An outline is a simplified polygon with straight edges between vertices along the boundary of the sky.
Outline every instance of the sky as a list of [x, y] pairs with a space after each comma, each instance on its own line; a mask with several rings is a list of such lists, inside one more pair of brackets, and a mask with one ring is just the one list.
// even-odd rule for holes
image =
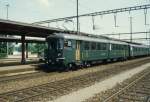
[[[47, 20], [64, 17], [72, 16], [76, 15], [76, 0], [0, 0], [0, 18], [2, 19], [6, 19], [7, 12], [6, 5], [9, 4], [9, 19], [11, 20], [29, 23], [34, 23], [32, 22]], [[94, 34], [104, 34], [115, 33], [126, 32], [130, 32], [130, 24], [129, 17], [132, 16], [133, 18], [133, 32], [144, 31], [148, 31], [150, 30], [150, 26], [149, 25], [145, 26], [144, 23], [144, 11], [142, 10], [138, 10], [140, 11], [131, 12], [131, 15], [127, 12], [123, 13], [118, 13], [117, 16], [117, 25], [120, 27], [114, 27], [114, 14], [107, 15], [101, 16], [96, 16], [94, 20], [95, 21], [95, 25], [97, 28], [97, 30], [93, 30], [92, 27], [92, 18], [90, 17], [80, 18], [80, 31], [89, 33]], [[82, 14], [107, 10], [120, 8], [136, 6], [139, 5], [150, 4], [150, 0], [79, 0], [79, 14]], [[49, 25], [53, 27], [58, 27], [64, 29], [76, 30], [76, 24], [71, 23], [57, 22], [58, 23], [53, 23]], [[148, 10], [147, 13], [147, 23], [150, 24], [150, 10]], [[127, 36], [122, 36], [125, 38], [130, 38]], [[142, 35], [143, 38], [146, 35]], [[138, 35], [134, 36], [137, 37], [137, 36]]]

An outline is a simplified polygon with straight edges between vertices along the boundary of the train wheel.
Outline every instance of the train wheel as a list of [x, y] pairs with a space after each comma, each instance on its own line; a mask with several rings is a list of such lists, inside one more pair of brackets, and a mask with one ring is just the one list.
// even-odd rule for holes
[[90, 63], [91, 62], [87, 63], [87, 67], [91, 67], [93, 65]]
[[73, 64], [71, 63], [69, 63], [66, 68], [66, 71], [68, 71], [72, 69], [73, 68]]
[[84, 68], [88, 67], [87, 64], [87, 62], [84, 62], [83, 65], [83, 67], [86, 67]]

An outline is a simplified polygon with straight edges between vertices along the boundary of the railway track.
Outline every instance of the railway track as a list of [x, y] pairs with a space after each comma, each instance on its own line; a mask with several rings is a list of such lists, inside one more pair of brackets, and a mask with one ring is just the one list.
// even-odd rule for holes
[[[122, 65], [124, 66], [121, 66], [114, 69], [116, 70], [107, 70], [99, 71], [82, 75], [75, 77], [67, 79], [56, 81], [48, 83], [41, 85], [35, 86], [28, 88], [23, 89], [9, 92], [0, 94], [0, 102], [28, 102], [37, 101], [52, 100], [56, 99], [56, 98], [71, 92], [78, 90], [78, 89], [93, 85], [96, 81], [97, 82], [104, 80], [106, 78], [111, 77], [111, 76], [126, 70], [131, 69], [131, 67], [129, 67]], [[138, 64], [134, 64], [131, 66], [138, 66]], [[121, 67], [123, 68], [120, 68]]]
[[104, 100], [103, 102], [150, 102], [150, 71], [145, 73], [144, 74], [137, 79], [136, 79], [130, 83], [126, 86], [124, 87], [120, 90]]
[[[39, 72], [38, 70], [37, 72], [33, 72], [34, 73], [18, 74], [18, 75], [3, 76], [3, 77], [0, 77], [0, 83], [9, 82], [9, 81], [14, 81], [14, 80], [17, 81], [17, 80], [28, 79], [28, 78], [36, 78], [36, 77], [41, 77], [41, 76], [49, 76], [49, 75], [53, 75], [59, 72], [51, 72], [51, 74], [43, 72], [42, 71]], [[119, 66], [119, 67], [123, 67], [127, 65], [117, 65], [117, 68]], [[109, 62], [110, 64], [113, 64], [113, 62]], [[91, 68], [94, 68], [95, 66], [92, 66]], [[114, 65], [112, 65], [113, 67]], [[143, 61], [143, 60], [142, 60]], [[114, 63], [115, 64], [115, 63]], [[102, 64], [103, 65], [103, 64]]]
[[[65, 80], [63, 80], [59, 81], [46, 84], [40, 85], [41, 86], [36, 86], [34, 87], [21, 90], [11, 92], [3, 94], [0, 95], [0, 101], [5, 102], [14, 102], [31, 101], [35, 100], [33, 101], [38, 101], [38, 96], [40, 96], [40, 98], [43, 94], [44, 95], [48, 93], [50, 95], [49, 97], [51, 100], [57, 97], [58, 96], [62, 96], [60, 95], [66, 94], [71, 91], [73, 91], [73, 88], [76, 87], [80, 87], [81, 82], [83, 85], [87, 85], [88, 83], [90, 84], [92, 80], [91, 79], [85, 79], [85, 77], [89, 77], [89, 75], [85, 75], [87, 76], [82, 76], [78, 77]], [[93, 80], [94, 76], [93, 78], [91, 77]]]

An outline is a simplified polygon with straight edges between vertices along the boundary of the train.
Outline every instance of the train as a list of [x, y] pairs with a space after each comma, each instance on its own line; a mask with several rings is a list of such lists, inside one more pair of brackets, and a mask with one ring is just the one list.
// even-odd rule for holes
[[76, 66], [82, 66], [84, 67], [92, 65], [94, 63], [98, 63], [102, 61], [122, 60], [124, 60], [135, 57], [146, 56], [150, 55], [150, 49], [148, 45], [145, 45], [137, 43], [132, 43], [125, 41], [120, 40], [107, 37], [103, 36], [89, 35], [78, 34], [80, 35], [75, 34], [65, 33], [54, 33], [47, 37], [46, 42], [47, 40], [48, 48], [45, 55], [45, 60], [48, 65], [53, 66], [64, 66], [62, 67], [56, 67], [59, 68], [71, 69], [74, 68]]

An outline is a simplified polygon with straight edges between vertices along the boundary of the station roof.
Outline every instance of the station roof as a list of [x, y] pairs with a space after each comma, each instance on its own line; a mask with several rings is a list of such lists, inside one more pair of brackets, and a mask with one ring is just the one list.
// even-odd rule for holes
[[58, 33], [56, 32], [60, 33], [58, 32], [64, 32], [64, 30], [55, 28], [42, 26], [33, 24], [19, 22], [15, 21], [0, 19], [0, 34], [7, 35], [16, 35], [20, 36], [23, 35], [33, 37], [44, 37], [44, 38], [53, 33]]
[[[0, 35], [0, 42], [15, 42], [19, 43], [20, 42], [21, 44], [21, 38], [11, 37], [1, 37]], [[25, 42], [30, 43], [45, 43], [45, 39], [35, 39], [27, 38], [26, 37]]]

